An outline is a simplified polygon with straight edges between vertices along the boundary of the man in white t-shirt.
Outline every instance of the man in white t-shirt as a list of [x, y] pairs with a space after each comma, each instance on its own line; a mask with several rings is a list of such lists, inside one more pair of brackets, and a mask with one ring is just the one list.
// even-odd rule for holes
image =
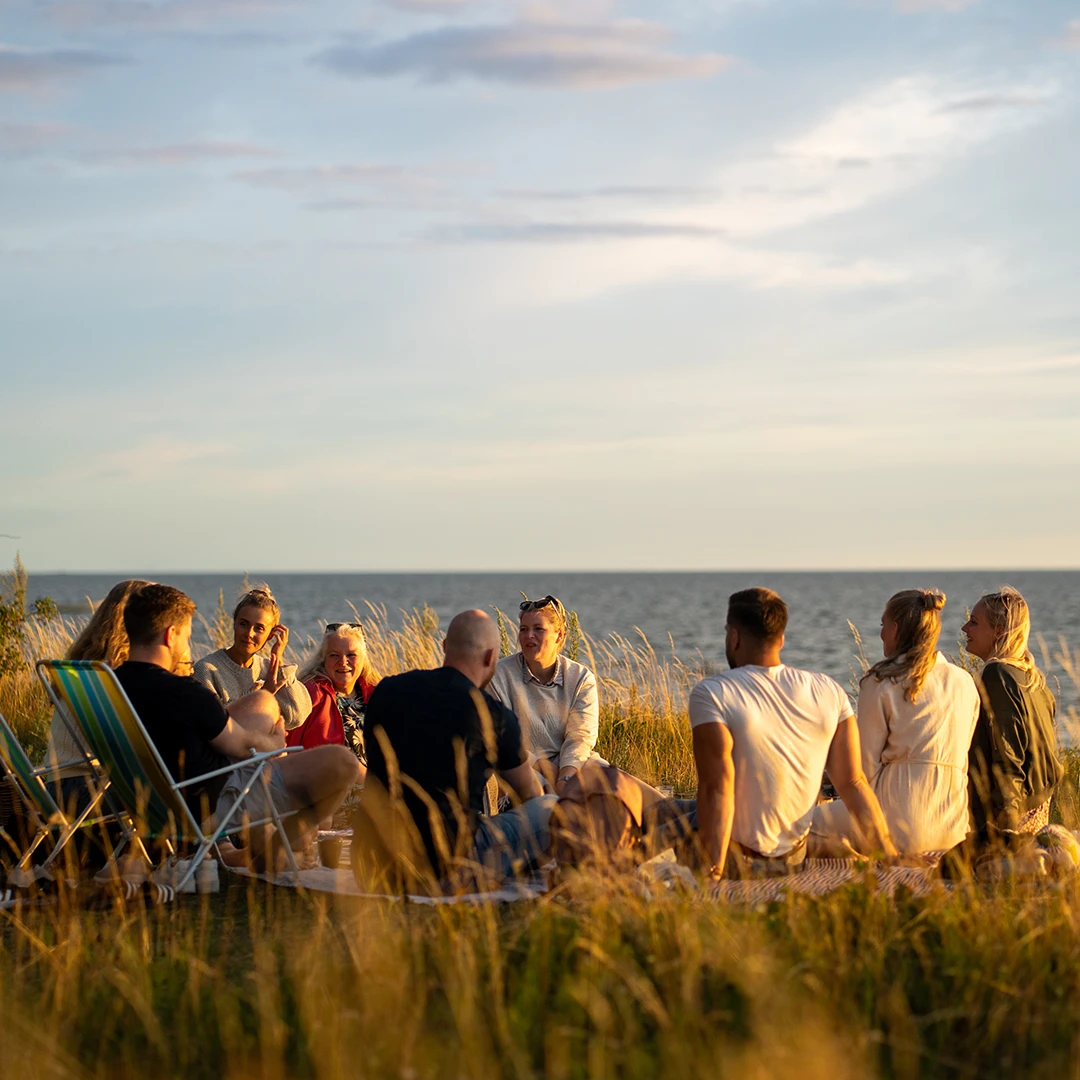
[[773, 591], [755, 587], [731, 595], [727, 616], [725, 650], [730, 670], [702, 680], [691, 693], [689, 707], [698, 784], [696, 811], [698, 838], [710, 863], [710, 877], [733, 876], [764, 860], [781, 869], [802, 861], [824, 769], [850, 812], [870, 850], [895, 855], [880, 806], [862, 770], [858, 731], [853, 710], [843, 689], [829, 677], [785, 666], [780, 657], [788, 615], [785, 602]]

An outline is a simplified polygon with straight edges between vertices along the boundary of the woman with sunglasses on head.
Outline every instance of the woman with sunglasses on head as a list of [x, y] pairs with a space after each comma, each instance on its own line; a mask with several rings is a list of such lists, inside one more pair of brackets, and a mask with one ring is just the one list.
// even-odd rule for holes
[[[254, 691], [262, 689], [274, 696], [286, 730], [297, 728], [311, 712], [311, 702], [307, 689], [297, 677], [296, 665], [284, 664], [283, 657], [289, 638], [288, 628], [280, 622], [280, 609], [268, 585], [257, 585], [240, 596], [233, 615], [233, 642], [229, 647], [212, 652], [195, 662], [193, 676], [214, 692], [225, 706]], [[268, 643], [271, 651], [266, 657], [259, 655]]]
[[550, 595], [538, 600], [524, 600], [520, 605], [518, 642], [521, 651], [500, 660], [488, 690], [519, 717], [527, 748], [532, 752], [535, 767], [558, 794], [586, 763], [608, 764], [594, 752], [599, 726], [599, 705], [595, 675], [585, 666], [561, 654], [569, 626], [565, 609], [558, 599]]
[[362, 766], [366, 765], [363, 737], [363, 722], [366, 705], [379, 678], [370, 661], [363, 628], [359, 622], [329, 623], [317, 650], [304, 665], [299, 676], [309, 693], [312, 702], [310, 714], [303, 724], [287, 734], [287, 745], [310, 747], [328, 744], [343, 744], [355, 753]]
[[979, 598], [963, 628], [967, 651], [984, 662], [977, 679], [982, 702], [969, 757], [969, 790], [972, 825], [977, 843], [984, 844], [1001, 830], [1032, 834], [1048, 824], [1050, 800], [1063, 775], [1054, 727], [1056, 702], [1029, 649], [1030, 615], [1027, 603], [1017, 590], [1007, 586]]

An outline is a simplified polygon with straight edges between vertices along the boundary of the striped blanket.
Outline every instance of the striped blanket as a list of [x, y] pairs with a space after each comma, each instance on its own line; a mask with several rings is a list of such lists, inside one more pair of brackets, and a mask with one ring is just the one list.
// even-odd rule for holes
[[[823, 896], [847, 884], [868, 883], [891, 897], [899, 887], [917, 896], [925, 896], [946, 887], [933, 870], [917, 868], [883, 867], [857, 860], [808, 859], [798, 871], [787, 875], [741, 881], [723, 881], [709, 888], [710, 898], [730, 904], [751, 905], [782, 899], [789, 893], [813, 896]], [[511, 903], [536, 899], [548, 890], [542, 876], [491, 892], [445, 897], [410, 895], [404, 897], [365, 893], [359, 889], [349, 866], [349, 852], [347, 843], [338, 869], [319, 867], [301, 871], [298, 884], [287, 874], [257, 876], [274, 884], [367, 899], [385, 899], [425, 905]], [[674, 853], [668, 851], [645, 864], [638, 873], [649, 882], [663, 881], [672, 875], [661, 872], [674, 867]], [[680, 879], [685, 885], [690, 875], [681, 867]], [[248, 871], [234, 870], [238, 874], [247, 875]]]
[[934, 869], [879, 866], [859, 860], [825, 859], [808, 859], [797, 872], [781, 876], [740, 881], [722, 881], [711, 887], [711, 896], [721, 902], [750, 905], [783, 899], [788, 894], [823, 896], [845, 885], [866, 882], [891, 897], [901, 887], [916, 896], [926, 896], [947, 887]]

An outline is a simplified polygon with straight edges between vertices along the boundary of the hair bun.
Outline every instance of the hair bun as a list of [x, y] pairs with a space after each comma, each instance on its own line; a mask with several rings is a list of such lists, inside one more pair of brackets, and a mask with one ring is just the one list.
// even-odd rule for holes
[[923, 606], [926, 611], [942, 610], [946, 603], [946, 595], [938, 589], [928, 589], [923, 591]]

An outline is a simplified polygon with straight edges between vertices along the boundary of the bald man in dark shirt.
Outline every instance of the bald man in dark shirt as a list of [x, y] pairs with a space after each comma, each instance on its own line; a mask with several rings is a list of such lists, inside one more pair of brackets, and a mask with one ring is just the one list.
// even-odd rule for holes
[[[538, 861], [550, 847], [549, 820], [556, 798], [545, 795], [524, 747], [519, 724], [514, 713], [484, 691], [493, 675], [500, 656], [498, 628], [482, 610], [462, 612], [451, 621], [444, 644], [444, 666], [434, 670], [416, 670], [381, 680], [365, 711], [365, 742], [368, 758], [368, 785], [379, 784], [383, 790], [399, 794], [414, 823], [436, 877], [442, 878], [460, 860], [479, 862], [502, 880]], [[498, 773], [520, 797], [523, 805], [492, 817], [480, 817], [484, 788], [493, 771]]]

